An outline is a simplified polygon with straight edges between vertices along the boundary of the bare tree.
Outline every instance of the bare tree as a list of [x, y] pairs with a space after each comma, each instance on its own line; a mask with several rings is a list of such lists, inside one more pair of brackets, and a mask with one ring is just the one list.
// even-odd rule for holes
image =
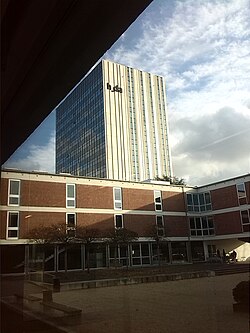
[[118, 250], [118, 246], [127, 246], [127, 252], [126, 265], [128, 269], [129, 259], [129, 254], [128, 245], [132, 242], [138, 239], [138, 234], [135, 232], [125, 228], [121, 228], [115, 229], [116, 228], [113, 228], [106, 230], [106, 243], [114, 245], [115, 249], [115, 261], [117, 264], [117, 259], [118, 255], [117, 250]]
[[85, 245], [86, 255], [86, 261], [88, 274], [90, 271], [90, 249], [93, 242], [97, 241], [98, 237], [102, 236], [101, 235], [100, 231], [98, 229], [82, 226], [78, 226], [76, 229], [76, 240]]
[[146, 234], [147, 236], [152, 238], [155, 241], [157, 249], [157, 257], [159, 269], [161, 266], [161, 257], [162, 255], [161, 250], [162, 250], [161, 246], [165, 245], [163, 244], [168, 244], [169, 247], [169, 241], [165, 234], [165, 233], [162, 228], [160, 228], [155, 224], [156, 225], [151, 225], [146, 232]]
[[[27, 233], [26, 238], [29, 239], [38, 244], [42, 244], [45, 246], [44, 247], [49, 244], [62, 244], [64, 247], [64, 257], [65, 273], [67, 270], [67, 260], [68, 244], [74, 243], [75, 241], [75, 236], [70, 232], [68, 232], [65, 222], [61, 223], [47, 226], [43, 225], [39, 225], [38, 227], [32, 229]], [[43, 258], [43, 268], [44, 270], [45, 259], [44, 255]]]

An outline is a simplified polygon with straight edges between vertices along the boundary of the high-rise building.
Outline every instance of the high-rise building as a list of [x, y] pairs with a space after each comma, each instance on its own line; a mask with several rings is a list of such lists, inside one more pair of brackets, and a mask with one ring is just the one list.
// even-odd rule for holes
[[57, 108], [56, 115], [56, 173], [65, 172], [82, 176], [134, 181], [141, 181], [165, 175], [171, 176], [171, 160], [168, 139], [168, 129], [165, 82], [163, 77], [145, 72], [106, 60], [102, 60], [78, 85], [64, 100]]

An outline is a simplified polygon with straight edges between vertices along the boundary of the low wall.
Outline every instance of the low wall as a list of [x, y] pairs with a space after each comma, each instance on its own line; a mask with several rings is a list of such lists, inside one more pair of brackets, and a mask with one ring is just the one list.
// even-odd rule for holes
[[64, 283], [61, 283], [60, 288], [61, 292], [62, 291], [77, 289], [83, 289], [96, 288], [116, 286], [127, 285], [146, 283], [164, 282], [171, 281], [207, 277], [212, 277], [216, 274], [212, 271], [200, 271], [198, 272], [187, 272], [171, 274], [162, 274], [151, 276], [136, 277], [126, 278], [114, 279], [110, 279], [91, 281], [80, 281]]

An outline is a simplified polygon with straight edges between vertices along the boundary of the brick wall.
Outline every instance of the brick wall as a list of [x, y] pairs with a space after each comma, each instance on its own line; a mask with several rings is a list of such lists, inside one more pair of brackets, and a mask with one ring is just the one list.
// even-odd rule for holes
[[180, 237], [187, 237], [189, 233], [189, 228], [186, 217], [184, 216], [164, 216], [165, 232], [167, 237], [175, 237], [173, 236]]
[[123, 188], [122, 192], [123, 194], [123, 209], [127, 210], [128, 209], [133, 210], [137, 210], [154, 211], [154, 192], [153, 190], [133, 189]]
[[24, 206], [57, 207], [66, 207], [66, 185], [62, 183], [53, 183], [47, 182], [31, 181], [21, 180], [21, 200], [20, 204]]
[[77, 185], [76, 189], [76, 193], [77, 207], [107, 209], [113, 209], [113, 188], [111, 187], [96, 186], [86, 185]]
[[2, 178], [0, 179], [1, 183], [0, 189], [1, 199], [1, 205], [7, 205], [8, 203], [8, 179]]
[[185, 205], [184, 194], [179, 192], [162, 191], [162, 195], [163, 209], [165, 211], [172, 211], [181, 212], [185, 211]]
[[114, 228], [114, 215], [108, 214], [96, 214], [80, 213], [82, 214], [77, 214], [77, 225], [80, 226], [86, 226], [97, 229], [101, 231], [104, 231], [111, 228]]
[[213, 210], [216, 210], [226, 208], [234, 207], [238, 206], [238, 197], [236, 187], [235, 185], [234, 185], [210, 191], [211, 195], [212, 206]]
[[139, 236], [149, 236], [150, 232], [151, 232], [152, 228], [156, 223], [155, 216], [148, 215], [150, 216], [142, 215], [134, 215], [130, 214], [124, 216], [124, 227], [130, 230], [137, 232]]
[[235, 211], [237, 212], [232, 212], [228, 213], [220, 214], [215, 215], [214, 218], [215, 234], [218, 235], [240, 233], [242, 232], [241, 220], [239, 211]]

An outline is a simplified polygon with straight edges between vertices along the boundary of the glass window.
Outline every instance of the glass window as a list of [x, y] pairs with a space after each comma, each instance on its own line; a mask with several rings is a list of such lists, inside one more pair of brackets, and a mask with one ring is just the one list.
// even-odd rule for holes
[[19, 212], [8, 212], [7, 230], [7, 239], [18, 239], [19, 225]]
[[161, 191], [157, 190], [155, 190], [154, 193], [155, 209], [157, 211], [162, 211], [162, 202]]
[[158, 216], [156, 217], [157, 227], [163, 227], [163, 216]]
[[239, 198], [243, 197], [247, 197], [246, 196], [245, 184], [243, 183], [239, 184], [237, 184], [237, 190], [238, 196]]
[[242, 224], [248, 224], [250, 223], [249, 212], [246, 210], [242, 211], [241, 212], [241, 216]]
[[189, 205], [193, 205], [192, 194], [187, 194], [187, 204]]
[[158, 216], [160, 215], [156, 216], [156, 221], [157, 231], [157, 235], [160, 236], [164, 236], [165, 234], [164, 223], [163, 216]]
[[197, 194], [193, 194], [193, 199], [194, 205], [198, 205], [199, 204], [198, 199], [198, 195]]
[[200, 205], [204, 205], [205, 203], [204, 193], [200, 193], [199, 196], [199, 201]]
[[115, 228], [119, 229], [117, 228], [123, 228], [123, 215], [115, 215]]
[[197, 217], [196, 219], [195, 217], [196, 225], [196, 229], [201, 229], [201, 222], [199, 217]]
[[114, 188], [113, 191], [114, 205], [114, 209], [121, 210], [122, 208], [122, 189], [117, 187], [118, 188]]
[[191, 236], [202, 236], [213, 235], [214, 233], [213, 216], [209, 217], [205, 216], [207, 217], [190, 217], [189, 220], [190, 228], [190, 232]]
[[192, 193], [193, 194], [189, 193], [187, 195], [187, 210], [189, 211], [202, 212], [207, 211], [212, 209], [211, 204], [211, 200], [209, 191], [205, 193], [198, 193], [200, 194]]
[[195, 223], [194, 218], [190, 218], [190, 227], [191, 229], [195, 229]]
[[8, 203], [9, 205], [13, 205], [18, 206], [20, 203], [20, 180], [11, 180], [10, 178], [9, 183], [9, 194]]
[[202, 227], [203, 229], [207, 229], [208, 227], [207, 218], [206, 217], [202, 217]]
[[75, 227], [76, 223], [75, 222], [75, 214], [73, 213], [67, 213], [67, 227]]
[[66, 187], [66, 207], [69, 208], [75, 208], [75, 184], [67, 184]]

